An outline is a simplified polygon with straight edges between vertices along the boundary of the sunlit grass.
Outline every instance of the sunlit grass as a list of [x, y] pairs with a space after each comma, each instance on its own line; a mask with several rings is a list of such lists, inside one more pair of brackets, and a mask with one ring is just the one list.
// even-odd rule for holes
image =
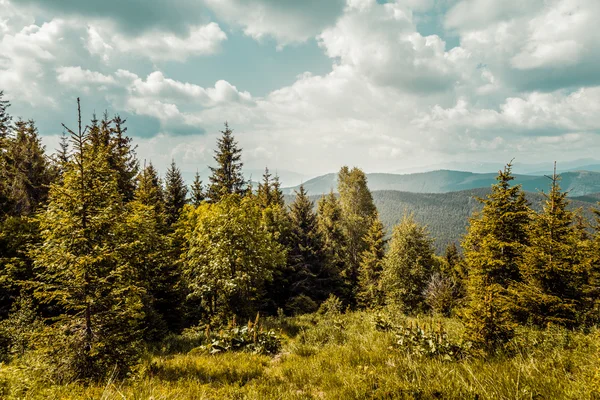
[[[433, 398], [456, 399], [600, 399], [600, 334], [597, 329], [587, 333], [566, 331], [558, 328], [541, 331], [525, 328], [520, 330], [514, 343], [503, 353], [487, 358], [472, 357], [459, 361], [447, 361], [419, 356], [396, 347], [394, 334], [375, 330], [372, 313], [356, 312], [343, 315], [305, 316], [294, 318], [268, 320], [270, 328], [280, 331], [286, 338], [282, 352], [274, 357], [240, 353], [209, 355], [196, 352], [148, 356], [133, 376], [123, 382], [108, 382], [94, 386], [75, 384], [60, 386], [44, 381], [43, 374], [32, 374], [24, 367], [25, 360], [0, 368], [1, 398], [12, 399], [22, 398], [95, 399], [359, 399], [428, 399]], [[423, 317], [416, 319], [404, 319], [404, 323], [436, 326], [443, 325], [449, 336], [459, 337], [463, 326], [457, 320]], [[402, 317], [391, 315], [396, 321]]]

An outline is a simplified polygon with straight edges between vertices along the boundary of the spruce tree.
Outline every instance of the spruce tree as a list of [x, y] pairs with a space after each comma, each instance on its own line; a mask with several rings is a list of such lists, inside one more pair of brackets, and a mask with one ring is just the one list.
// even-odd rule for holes
[[276, 174], [273, 179], [271, 192], [272, 194], [272, 203], [277, 205], [281, 207], [285, 207], [285, 198], [282, 190], [279, 176]]
[[[355, 292], [358, 284], [358, 272], [362, 253], [366, 248], [365, 238], [374, 218], [376, 217], [376, 210], [371, 193], [368, 188], [366, 176], [363, 171], [357, 168], [350, 169], [346, 166], [343, 166], [338, 175], [338, 191], [340, 195], [340, 203], [342, 214], [343, 225], [347, 242], [346, 250], [347, 260], [343, 274], [347, 286], [352, 294]], [[354, 302], [352, 297], [349, 301]]]
[[24, 121], [20, 120], [15, 124], [14, 135], [6, 139], [5, 166], [3, 173], [3, 179], [8, 184], [6, 193], [8, 204], [6, 211], [11, 215], [31, 215], [45, 202], [48, 195], [48, 189], [55, 176], [47, 157], [36, 127], [33, 121]]
[[230, 194], [238, 194], [243, 195], [247, 192], [246, 187], [246, 182], [243, 177], [242, 172], [241, 152], [230, 128], [225, 122], [225, 130], [221, 132], [222, 136], [218, 140], [214, 158], [217, 163], [217, 167], [210, 167], [212, 174], [210, 177], [210, 184], [208, 192], [208, 198], [213, 202], [217, 202], [224, 196]]
[[186, 199], [188, 190], [185, 184], [180, 171], [173, 160], [165, 176], [165, 205], [166, 221], [169, 226], [173, 225], [179, 218], [181, 211], [186, 203]]
[[2, 141], [8, 137], [11, 129], [11, 124], [12, 118], [7, 111], [11, 104], [8, 100], [3, 100], [4, 96], [4, 92], [0, 90], [0, 149], [2, 148], [1, 145]]
[[[319, 199], [318, 204], [317, 222], [320, 233], [323, 239], [323, 249], [327, 257], [327, 261], [330, 269], [335, 272], [342, 279], [343, 272], [346, 271], [347, 257], [346, 251], [347, 247], [347, 239], [344, 228], [342, 210], [338, 200], [332, 190], [327, 196], [323, 196]], [[353, 288], [345, 284], [340, 280], [339, 287], [335, 288], [334, 293], [348, 303], [351, 303], [354, 297]]]
[[35, 294], [39, 300], [61, 310], [60, 316], [46, 321], [53, 332], [52, 346], [47, 352], [52, 358], [52, 367], [65, 378], [65, 373], [71, 379], [102, 379], [118, 365], [118, 374], [126, 373], [137, 360], [141, 350], [141, 332], [139, 323], [142, 317], [141, 289], [135, 280], [135, 272], [127, 261], [120, 256], [122, 227], [124, 210], [119, 192], [116, 174], [108, 164], [108, 148], [101, 146], [92, 146], [87, 131], [82, 130], [78, 99], [79, 126], [77, 133], [65, 127], [72, 137], [74, 153], [67, 166], [62, 183], [51, 186], [47, 210], [39, 215], [43, 242], [33, 253], [39, 281]]
[[434, 257], [433, 243], [426, 228], [416, 223], [412, 215], [405, 215], [402, 220], [394, 229], [387, 253], [383, 261], [382, 284], [385, 294], [387, 303], [400, 307], [405, 313], [416, 313], [426, 309], [424, 291], [432, 275], [436, 270], [436, 261]]
[[263, 181], [258, 185], [257, 198], [259, 205], [264, 208], [268, 207], [273, 204], [274, 200], [273, 191], [272, 184], [273, 186], [272, 176], [270, 173], [268, 168], [266, 166], [263, 176]]
[[509, 163], [496, 179], [498, 183], [493, 185], [491, 193], [484, 199], [479, 199], [483, 204], [483, 210], [471, 218], [467, 234], [463, 242], [464, 260], [468, 275], [467, 284], [467, 302], [463, 315], [467, 336], [475, 345], [488, 350], [492, 350], [512, 338], [514, 325], [512, 303], [508, 296], [508, 287], [521, 280], [519, 267], [522, 263], [522, 256], [528, 244], [528, 229], [530, 222], [530, 209], [520, 185], [511, 187], [510, 183], [514, 178], [511, 172], [512, 163]]
[[203, 185], [202, 186], [202, 181], [198, 172], [196, 172], [194, 180], [191, 186], [190, 197], [191, 204], [196, 207], [200, 205], [204, 201], [206, 196]]
[[544, 193], [545, 199], [542, 212], [534, 215], [529, 234], [529, 245], [525, 250], [520, 269], [523, 282], [518, 284], [516, 288], [518, 303], [521, 319], [542, 327], [550, 323], [573, 327], [580, 323], [583, 307], [585, 278], [586, 270], [579, 247], [582, 237], [575, 224], [575, 213], [567, 209], [569, 202], [566, 192], [562, 192], [559, 184], [560, 178], [556, 173], [556, 168], [551, 180], [551, 188], [548, 194]]
[[383, 269], [383, 261], [385, 254], [385, 246], [386, 242], [385, 237], [384, 227], [378, 217], [374, 219], [365, 239], [367, 247], [361, 255], [361, 261], [359, 269], [359, 274], [357, 300], [359, 306], [367, 308], [382, 306], [384, 299], [384, 295], [381, 284], [381, 276]]
[[139, 171], [139, 163], [135, 153], [135, 146], [132, 145], [132, 139], [127, 136], [127, 127], [125, 127], [126, 120], [117, 115], [110, 121], [110, 140], [109, 138], [110, 152], [109, 165], [117, 171], [117, 175], [119, 191], [126, 203], [133, 200], [136, 187], [136, 177]]
[[151, 162], [147, 166], [145, 165], [142, 171], [138, 174], [137, 181], [137, 187], [134, 196], [134, 198], [144, 205], [152, 206], [154, 208], [156, 215], [164, 216], [165, 207], [164, 194], [162, 183], [157, 171]]

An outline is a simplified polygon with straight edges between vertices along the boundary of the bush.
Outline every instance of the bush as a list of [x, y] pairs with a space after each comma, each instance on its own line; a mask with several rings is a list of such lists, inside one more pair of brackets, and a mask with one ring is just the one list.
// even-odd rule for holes
[[458, 285], [454, 282], [452, 278], [442, 276], [440, 273], [434, 273], [430, 279], [424, 292], [425, 302], [431, 308], [434, 313], [445, 317], [449, 317], [452, 311], [458, 302], [459, 294], [459, 290]]

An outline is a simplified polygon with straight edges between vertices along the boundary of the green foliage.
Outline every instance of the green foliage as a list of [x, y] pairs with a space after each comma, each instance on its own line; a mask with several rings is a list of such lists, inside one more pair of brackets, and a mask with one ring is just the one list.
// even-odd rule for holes
[[234, 321], [230, 326], [214, 331], [206, 330], [206, 338], [207, 344], [192, 350], [192, 352], [198, 351], [213, 354], [234, 351], [243, 351], [255, 354], [273, 355], [279, 352], [281, 348], [281, 341], [275, 332], [264, 330], [257, 315], [256, 321], [253, 324], [250, 320], [247, 325], [240, 326], [236, 326]]
[[584, 242], [575, 224], [575, 214], [567, 209], [568, 201], [566, 197], [567, 193], [560, 191], [559, 178], [556, 174], [552, 178], [550, 193], [545, 194], [546, 202], [541, 213], [534, 215], [529, 236], [529, 245], [525, 251], [520, 269], [524, 282], [516, 284], [517, 303], [522, 319], [539, 326], [545, 326], [549, 323], [564, 325], [571, 328], [581, 322], [584, 295], [583, 291], [586, 280], [586, 254], [582, 254], [580, 244]]
[[206, 195], [204, 188], [202, 184], [202, 181], [198, 172], [196, 172], [193, 183], [192, 182], [190, 193], [190, 203], [196, 207], [200, 205], [205, 199]]
[[361, 255], [361, 261], [359, 271], [359, 275], [357, 297], [358, 305], [365, 308], [382, 306], [384, 302], [384, 294], [381, 284], [381, 277], [383, 270], [383, 261], [385, 254], [385, 244], [386, 244], [384, 228], [379, 218], [375, 218], [365, 238], [366, 248]]
[[225, 196], [232, 194], [243, 195], [246, 191], [246, 183], [242, 174], [241, 150], [234, 138], [233, 131], [229, 128], [227, 123], [225, 123], [225, 130], [221, 131], [222, 135], [218, 140], [214, 158], [218, 167], [211, 167], [212, 174], [210, 177], [210, 184], [207, 197], [213, 202], [219, 201]]
[[407, 215], [395, 228], [389, 245], [389, 249], [384, 259], [382, 277], [382, 284], [386, 297], [387, 303], [399, 306], [405, 313], [416, 313], [426, 309], [425, 297], [423, 293], [431, 276], [435, 270], [436, 266], [432, 244], [426, 228], [416, 223], [411, 215]]
[[187, 201], [186, 198], [188, 190], [181, 175], [181, 171], [177, 167], [173, 160], [167, 172], [165, 179], [165, 186], [164, 197], [166, 222], [168, 226], [173, 225], [179, 218], [182, 210]]
[[346, 285], [351, 290], [351, 302], [355, 302], [355, 293], [358, 283], [358, 277], [361, 259], [361, 254], [366, 250], [367, 246], [365, 239], [372, 222], [376, 217], [377, 211], [371, 193], [368, 188], [366, 176], [363, 171], [357, 168], [349, 169], [346, 165], [339, 170], [338, 179], [338, 191], [340, 195], [340, 205], [342, 213], [342, 219], [346, 240], [346, 263], [345, 268], [342, 272]]
[[183, 258], [183, 270], [189, 293], [188, 298], [200, 300], [207, 313], [212, 316], [218, 315], [227, 316], [233, 314], [242, 317], [254, 314], [261, 297], [265, 282], [272, 278], [273, 271], [284, 263], [284, 250], [263, 224], [262, 211], [251, 197], [241, 198], [235, 194], [223, 198], [220, 202], [212, 204], [205, 203], [194, 209], [185, 209], [182, 226], [187, 244]]
[[89, 378], [95, 379], [102, 378], [118, 364], [122, 375], [135, 363], [141, 350], [139, 321], [143, 318], [141, 297], [143, 290], [137, 284], [131, 265], [121, 257], [121, 231], [124, 213], [115, 172], [108, 164], [108, 149], [101, 144], [93, 145], [93, 140], [80, 128], [77, 133], [71, 131], [75, 152], [63, 176], [62, 182], [51, 186], [47, 210], [39, 215], [42, 244], [33, 250], [34, 264], [38, 274], [35, 295], [41, 302], [58, 310], [59, 314], [48, 320], [48, 333], [45, 338], [47, 344], [39, 347], [50, 350], [45, 352], [64, 379]]
[[150, 162], [138, 175], [137, 180], [137, 186], [134, 198], [142, 204], [153, 207], [156, 220], [163, 220], [165, 211], [164, 192], [162, 187], [162, 183], [158, 175], [158, 172]]
[[[318, 201], [317, 222], [318, 230], [322, 238], [322, 246], [326, 256], [329, 268], [337, 274], [341, 274], [345, 269], [347, 258], [346, 250], [347, 248], [347, 241], [342, 218], [342, 210], [339, 201], [331, 191], [328, 196], [322, 195]], [[342, 287], [335, 290], [345, 301], [349, 302], [352, 298], [352, 288], [348, 287]]]
[[438, 272], [436, 272], [431, 277], [424, 291], [425, 302], [431, 309], [434, 313], [446, 317], [450, 316], [454, 308], [458, 305], [460, 297], [460, 291], [459, 286], [453, 278], [445, 276]]
[[[323, 239], [317, 225], [317, 220], [313, 208], [313, 204], [308, 197], [302, 185], [296, 195], [295, 201], [291, 204], [289, 213], [291, 225], [289, 242], [287, 289], [291, 303], [285, 306], [290, 312], [293, 308], [296, 312], [315, 311], [312, 305], [316, 306], [327, 298], [335, 287], [338, 276], [337, 271], [332, 269], [328, 262], [323, 247]], [[307, 297], [312, 301], [307, 301]]]
[[509, 341], [513, 334], [514, 324], [512, 314], [513, 306], [508, 298], [508, 287], [521, 280], [520, 268], [524, 251], [529, 243], [528, 230], [530, 222], [530, 210], [524, 195], [519, 186], [511, 187], [510, 182], [514, 179], [511, 173], [511, 164], [509, 163], [497, 178], [498, 183], [492, 187], [492, 191], [486, 198], [480, 200], [483, 204], [483, 211], [471, 219], [468, 233], [463, 242], [465, 262], [468, 273], [466, 309], [463, 314], [467, 331], [467, 337], [477, 346], [491, 351]]

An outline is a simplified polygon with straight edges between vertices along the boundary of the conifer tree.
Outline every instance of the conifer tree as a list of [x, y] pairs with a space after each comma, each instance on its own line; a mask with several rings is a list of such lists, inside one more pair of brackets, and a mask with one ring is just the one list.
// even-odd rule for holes
[[132, 139], [127, 136], [127, 127], [125, 127], [126, 120], [117, 115], [110, 121], [110, 154], [109, 163], [111, 167], [117, 171], [117, 175], [119, 190], [125, 202], [133, 200], [136, 187], [136, 177], [139, 171], [139, 163], [135, 153], [135, 146], [132, 145]]
[[544, 193], [545, 201], [542, 212], [534, 215], [529, 234], [529, 245], [525, 250], [520, 269], [524, 281], [516, 286], [518, 303], [521, 319], [543, 327], [550, 323], [573, 327], [579, 323], [582, 316], [586, 268], [578, 247], [582, 239], [575, 223], [575, 213], [567, 209], [569, 203], [566, 192], [562, 192], [559, 183], [561, 177], [556, 174], [556, 169], [551, 179], [551, 188], [548, 194]]
[[[358, 272], [362, 253], [366, 248], [365, 237], [376, 215], [376, 210], [371, 193], [368, 188], [366, 176], [363, 171], [357, 168], [350, 169], [346, 166], [343, 166], [338, 175], [338, 191], [340, 195], [340, 203], [346, 239], [346, 248], [347, 260], [343, 274], [346, 284], [350, 289], [351, 294], [355, 292], [358, 284]], [[353, 297], [349, 301], [354, 302]]]
[[11, 104], [8, 100], [3, 100], [4, 96], [4, 92], [0, 90], [0, 149], [2, 148], [1, 144], [3, 140], [7, 138], [11, 129], [11, 123], [12, 119], [10, 115], [7, 111]]
[[196, 207], [200, 205], [204, 201], [205, 197], [205, 193], [204, 188], [202, 184], [202, 181], [198, 172], [196, 172], [194, 180], [191, 186], [191, 194], [190, 198], [191, 204]]
[[165, 205], [166, 221], [169, 226], [173, 225], [178, 219], [185, 204], [188, 190], [185, 184], [180, 171], [173, 160], [165, 176]]
[[157, 215], [163, 216], [165, 208], [164, 199], [164, 194], [162, 186], [162, 183], [157, 171], [151, 162], [138, 174], [137, 181], [137, 186], [134, 197], [142, 204], [153, 207]]
[[246, 193], [246, 182], [243, 177], [242, 172], [241, 152], [230, 128], [225, 122], [225, 130], [221, 132], [222, 136], [218, 140], [214, 158], [217, 163], [217, 167], [210, 167], [212, 174], [210, 177], [210, 184], [208, 192], [209, 199], [213, 202], [219, 201], [224, 196], [230, 194], [238, 194], [242, 195]]
[[263, 181], [258, 185], [257, 198], [259, 205], [264, 208], [268, 207], [273, 204], [274, 200], [273, 189], [272, 187], [273, 185], [272, 177], [267, 166], [263, 175]]
[[[347, 240], [343, 224], [343, 219], [342, 210], [338, 200], [332, 190], [327, 196], [322, 196], [319, 200], [318, 205], [317, 222], [320, 233], [323, 239], [323, 248], [327, 257], [327, 261], [331, 269], [337, 272], [340, 276], [346, 268], [347, 258], [346, 250], [347, 246]], [[338, 295], [349, 303], [353, 297], [352, 288], [348, 286], [337, 288]]]
[[54, 178], [54, 173], [49, 162], [34, 122], [20, 120], [15, 124], [14, 137], [8, 137], [5, 158], [4, 178], [8, 185], [7, 195], [10, 206], [8, 212], [12, 215], [32, 215], [46, 200], [50, 183]]
[[434, 256], [433, 243], [426, 228], [416, 223], [412, 215], [405, 215], [402, 220], [394, 229], [387, 254], [384, 259], [382, 277], [382, 284], [388, 304], [399, 306], [405, 313], [415, 313], [426, 309], [424, 291], [430, 278], [436, 269], [436, 262]]
[[483, 204], [483, 210], [471, 218], [468, 232], [463, 242], [464, 260], [468, 275], [467, 286], [467, 302], [463, 315], [466, 327], [466, 333], [476, 346], [491, 350], [512, 338], [514, 325], [513, 316], [513, 306], [508, 296], [508, 287], [521, 280], [519, 268], [522, 262], [522, 256], [528, 244], [528, 229], [530, 221], [530, 209], [520, 186], [511, 186], [510, 182], [514, 179], [511, 172], [512, 163], [509, 163], [496, 179], [498, 183], [493, 185], [491, 193], [484, 199], [479, 199]]
[[108, 166], [108, 148], [101, 146], [92, 146], [87, 131], [82, 130], [78, 99], [79, 126], [77, 133], [65, 127], [72, 137], [74, 153], [60, 184], [52, 184], [47, 210], [39, 216], [43, 242], [33, 253], [40, 283], [34, 294], [43, 302], [60, 308], [62, 314], [47, 322], [53, 332], [53, 347], [61, 351], [50, 351], [53, 367], [60, 371], [63, 377], [66, 371], [74, 379], [83, 378], [102, 379], [118, 364], [118, 373], [125, 373], [131, 365], [135, 363], [141, 350], [139, 323], [143, 315], [140, 295], [141, 289], [135, 280], [136, 275], [127, 261], [118, 256], [121, 248], [120, 236], [124, 212], [115, 172]]
[[288, 312], [299, 313], [315, 311], [317, 305], [328, 297], [335, 282], [335, 273], [329, 268], [323, 248], [323, 240], [318, 228], [316, 216], [313, 210], [313, 204], [302, 184], [290, 208], [290, 219], [291, 223], [290, 244], [288, 255], [288, 264], [290, 268], [289, 287], [290, 298], [287, 305]]
[[381, 284], [381, 276], [383, 269], [383, 261], [385, 254], [385, 237], [384, 226], [378, 217], [374, 219], [365, 239], [367, 247], [361, 255], [361, 261], [359, 269], [359, 274], [357, 300], [359, 306], [367, 308], [376, 307], [383, 305], [384, 295]]
[[285, 207], [285, 198], [282, 190], [279, 176], [276, 174], [273, 179], [272, 186], [272, 191], [271, 191], [273, 199], [272, 202], [277, 205], [281, 207]]

